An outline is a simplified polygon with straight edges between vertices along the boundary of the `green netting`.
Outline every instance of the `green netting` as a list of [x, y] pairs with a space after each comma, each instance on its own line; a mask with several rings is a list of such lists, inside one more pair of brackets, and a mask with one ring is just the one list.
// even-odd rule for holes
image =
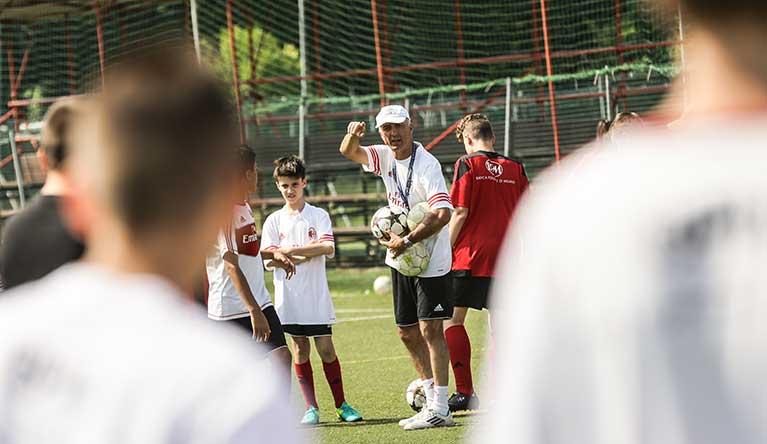
[[[381, 101], [374, 29], [378, 29], [384, 101], [410, 106], [420, 140], [428, 144], [465, 113], [480, 110], [492, 118], [500, 139], [506, 127], [506, 78], [512, 78], [511, 151], [534, 170], [551, 162], [554, 150], [547, 81], [552, 80], [556, 93], [561, 147], [565, 154], [592, 138], [595, 120], [621, 109], [648, 111], [661, 101], [676, 72], [673, 62], [676, 49], [675, 17], [661, 17], [651, 11], [644, 0], [581, 0], [548, 2], [546, 10], [553, 76], [547, 76], [539, 0], [376, 0], [378, 23], [374, 23], [370, 0], [304, 0], [304, 54], [300, 52], [299, 0], [232, 0], [195, 0], [200, 46], [204, 59], [235, 90], [228, 18], [230, 12], [242, 113], [248, 138], [266, 158], [298, 150], [299, 106], [305, 104], [307, 157], [312, 165], [347, 166], [337, 155], [337, 143], [350, 119], [372, 121]], [[17, 98], [50, 98], [85, 92], [99, 77], [100, 69], [95, 2], [70, 0], [67, 16], [58, 13], [54, 2], [16, 0], [14, 4], [37, 4], [37, 13], [19, 17], [4, 9], [0, 13], [0, 117], [9, 109], [11, 64], [16, 76], [28, 49], [27, 61], [16, 92]], [[106, 63], [160, 42], [193, 43], [191, 0], [113, 0], [99, 1]], [[39, 121], [48, 104], [36, 103], [18, 108], [19, 123]], [[461, 149], [451, 135], [437, 145], [435, 152], [449, 165]], [[306, 95], [301, 97], [301, 55], [306, 61]], [[10, 152], [0, 134], [0, 159]], [[0, 173], [13, 175], [5, 166]], [[609, 77], [610, 93], [604, 92]]]

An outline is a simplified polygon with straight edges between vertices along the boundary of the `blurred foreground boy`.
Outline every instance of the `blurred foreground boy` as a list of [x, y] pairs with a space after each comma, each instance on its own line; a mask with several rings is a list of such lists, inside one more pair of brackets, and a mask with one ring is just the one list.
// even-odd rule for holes
[[60, 443], [206, 443], [302, 442], [286, 420], [290, 415], [278, 383], [280, 377], [252, 353], [252, 345], [235, 330], [221, 328], [208, 321], [187, 299], [199, 268], [199, 260], [214, 241], [218, 229], [231, 215], [230, 202], [234, 200], [233, 114], [226, 92], [212, 76], [200, 70], [191, 54], [161, 49], [114, 66], [107, 75], [104, 92], [75, 129], [71, 192], [63, 202], [69, 224], [85, 235], [88, 251], [81, 262], [67, 265], [38, 282], [17, 288], [0, 301], [0, 437], [0, 442], [19, 444]]

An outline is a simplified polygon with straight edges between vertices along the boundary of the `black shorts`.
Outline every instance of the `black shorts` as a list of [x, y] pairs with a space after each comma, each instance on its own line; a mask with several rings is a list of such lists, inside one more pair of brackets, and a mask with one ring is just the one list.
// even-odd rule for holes
[[328, 336], [332, 336], [332, 325], [320, 324], [287, 324], [283, 325], [284, 331], [289, 335], [295, 337], [309, 337]]
[[[287, 344], [283, 328], [275, 309], [272, 305], [263, 309], [262, 312], [268, 321], [271, 332], [269, 340], [264, 344], [270, 352], [282, 347], [286, 347]], [[253, 331], [250, 316], [244, 317], [224, 322], [229, 322], [237, 325], [248, 332], [252, 336]]]
[[407, 277], [391, 267], [395, 321], [398, 326], [408, 326], [416, 324], [422, 320], [438, 320], [451, 319], [453, 312], [453, 307], [450, 299], [451, 289], [451, 277], [449, 273], [443, 276], [427, 278], [415, 277]]
[[486, 309], [490, 309], [489, 302], [489, 290], [492, 283], [492, 278], [488, 277], [474, 277], [469, 275], [453, 273], [453, 277], [452, 292], [453, 296], [452, 300], [455, 307], [460, 307], [471, 308], [479, 310]]

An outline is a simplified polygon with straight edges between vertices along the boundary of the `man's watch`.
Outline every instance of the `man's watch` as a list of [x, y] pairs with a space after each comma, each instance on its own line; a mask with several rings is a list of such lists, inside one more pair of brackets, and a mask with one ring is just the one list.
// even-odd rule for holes
[[404, 242], [406, 248], [408, 248], [412, 246], [413, 244], [414, 243], [410, 240], [409, 235], [403, 238], [403, 242]]

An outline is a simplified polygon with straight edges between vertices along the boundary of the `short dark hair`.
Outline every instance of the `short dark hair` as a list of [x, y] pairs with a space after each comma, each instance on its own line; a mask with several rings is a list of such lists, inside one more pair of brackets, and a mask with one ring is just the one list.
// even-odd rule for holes
[[273, 177], [276, 181], [280, 177], [286, 177], [304, 179], [306, 175], [306, 171], [304, 161], [296, 155], [282, 157], [274, 161], [275, 168], [274, 170]]
[[256, 159], [256, 153], [251, 147], [246, 144], [241, 144], [236, 150], [236, 156], [238, 160], [238, 172], [240, 176], [244, 175], [248, 171], [253, 170], [255, 165]]
[[83, 112], [83, 99], [70, 99], [54, 103], [48, 110], [44, 119], [44, 124], [41, 135], [41, 142], [40, 147], [46, 155], [48, 167], [52, 170], [59, 170], [69, 155], [69, 134], [74, 125], [74, 120], [79, 113]]
[[157, 228], [168, 227], [194, 216], [214, 192], [219, 192], [224, 183], [231, 183], [231, 172], [237, 167], [232, 148], [236, 145], [236, 119], [229, 95], [224, 85], [211, 73], [201, 68], [190, 49], [174, 47], [157, 47], [122, 63], [117, 63], [107, 70], [104, 88], [98, 99], [99, 157], [106, 172], [103, 176], [106, 200], [133, 235], [143, 235]]
[[463, 143], [464, 135], [467, 132], [473, 139], [485, 141], [490, 141], [494, 138], [494, 134], [491, 123], [485, 115], [477, 113], [475, 113], [464, 116], [456, 129], [456, 136], [459, 142]]

